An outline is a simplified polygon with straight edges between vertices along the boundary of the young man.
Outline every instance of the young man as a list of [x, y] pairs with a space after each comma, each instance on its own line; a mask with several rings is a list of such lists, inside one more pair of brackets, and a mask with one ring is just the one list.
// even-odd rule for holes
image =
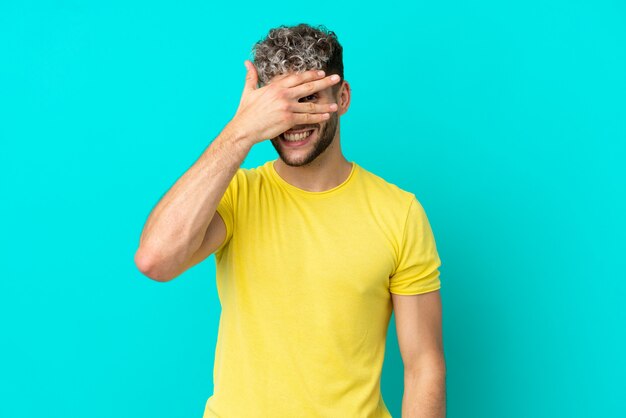
[[[343, 76], [342, 49], [334, 33], [304, 24], [276, 28], [254, 46], [254, 65], [246, 60], [247, 78], [236, 114], [189, 170], [173, 186], [154, 209], [146, 223], [135, 258], [138, 268], [153, 280], [169, 281], [215, 252], [218, 292], [222, 308], [214, 365], [214, 392], [206, 402], [204, 417], [248, 418], [261, 417], [391, 417], [379, 390], [388, 324], [393, 309], [404, 368], [403, 417], [445, 417], [445, 365], [442, 340], [439, 268], [441, 264], [426, 213], [414, 194], [403, 190], [343, 157], [340, 144], [339, 117], [347, 112], [350, 102], [350, 86]], [[240, 167], [252, 146], [269, 138], [280, 158], [248, 170]]]

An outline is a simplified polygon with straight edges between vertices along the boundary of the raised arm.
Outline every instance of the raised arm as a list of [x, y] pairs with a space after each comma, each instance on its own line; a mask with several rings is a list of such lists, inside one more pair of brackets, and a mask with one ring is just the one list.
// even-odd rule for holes
[[229, 184], [253, 145], [266, 139], [275, 137], [298, 124], [317, 123], [329, 118], [329, 112], [337, 110], [329, 104], [300, 103], [299, 98], [324, 89], [337, 82], [315, 70], [277, 77], [277, 81], [258, 89], [258, 76], [254, 65], [246, 59], [247, 75], [239, 106], [235, 115], [197, 160], [176, 182], [161, 199], [151, 212], [141, 233], [139, 246], [134, 258], [136, 265], [143, 274], [157, 281], [170, 281], [214, 252], [225, 239], [225, 228], [220, 216], [215, 216], [217, 207]]

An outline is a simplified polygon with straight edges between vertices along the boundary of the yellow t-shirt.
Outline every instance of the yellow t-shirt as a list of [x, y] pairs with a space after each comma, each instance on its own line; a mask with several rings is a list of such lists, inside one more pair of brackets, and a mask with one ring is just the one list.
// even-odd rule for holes
[[324, 418], [391, 417], [381, 395], [380, 384], [387, 330], [393, 307], [390, 292], [406, 295], [430, 292], [440, 288], [439, 271], [440, 262], [433, 234], [424, 210], [414, 194], [401, 189], [353, 162], [350, 175], [343, 183], [327, 191], [310, 192], [291, 185], [276, 172], [273, 160], [255, 168], [238, 168], [216, 210], [226, 223], [227, 237], [215, 253], [218, 296], [222, 307], [214, 364], [214, 391], [205, 404], [204, 418]]

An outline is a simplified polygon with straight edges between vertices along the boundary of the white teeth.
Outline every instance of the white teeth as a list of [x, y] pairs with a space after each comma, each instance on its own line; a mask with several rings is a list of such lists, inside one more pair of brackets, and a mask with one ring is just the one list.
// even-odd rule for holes
[[312, 130], [301, 133], [293, 134], [289, 134], [285, 133], [283, 134], [283, 138], [288, 141], [298, 141], [303, 139], [309, 136], [313, 131], [314, 130]]

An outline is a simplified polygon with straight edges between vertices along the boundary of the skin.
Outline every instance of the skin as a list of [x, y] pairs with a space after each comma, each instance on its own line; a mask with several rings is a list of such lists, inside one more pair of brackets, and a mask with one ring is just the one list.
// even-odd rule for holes
[[404, 366], [404, 390], [402, 402], [402, 418], [446, 418], [446, 368], [442, 337], [442, 306], [440, 290], [416, 295], [403, 295], [391, 294], [393, 305], [399, 347]]

